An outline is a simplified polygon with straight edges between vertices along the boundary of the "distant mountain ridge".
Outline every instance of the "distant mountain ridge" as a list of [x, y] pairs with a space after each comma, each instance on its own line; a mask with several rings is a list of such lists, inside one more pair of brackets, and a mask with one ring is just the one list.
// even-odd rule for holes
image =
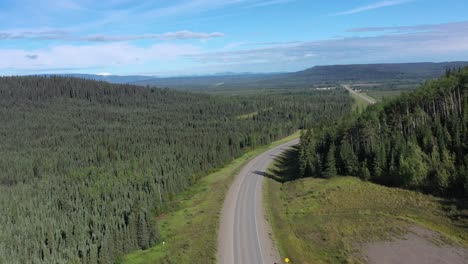
[[317, 66], [301, 71], [289, 73], [253, 74], [239, 74], [208, 76], [177, 77], [167, 78], [160, 78], [138, 81], [132, 84], [175, 88], [180, 89], [227, 89], [241, 86], [247, 88], [253, 89], [261, 87], [268, 88], [309, 87], [314, 84], [319, 85], [325, 83], [334, 83], [346, 81], [366, 81], [403, 80], [416, 80], [420, 81], [437, 78], [444, 74], [447, 69], [461, 68], [468, 65], [468, 61], [433, 63], [429, 62], [413, 63], [364, 64], [342, 65]]
[[377, 64], [361, 64], [341, 65], [317, 66], [298, 72], [289, 74], [289, 77], [304, 78], [310, 81], [326, 81], [361, 80], [377, 80], [415, 78], [419, 79], [436, 78], [441, 76], [447, 69], [460, 68], [468, 65], [468, 61], [458, 61], [454, 62], [450, 62], [434, 63], [430, 62], [412, 63], [399, 63]]
[[468, 66], [468, 61], [455, 61], [451, 62], [434, 63], [430, 62], [408, 63], [353, 64], [347, 65], [337, 65], [317, 66], [296, 72], [288, 73], [237, 73], [227, 72], [208, 75], [197, 75], [173, 77], [163, 77], [134, 75], [128, 76], [106, 75], [76, 74], [56, 74], [58, 75], [88, 79], [120, 84], [131, 84], [145, 86], [152, 86], [163, 87], [187, 90], [199, 90], [222, 89], [238, 88], [242, 87], [247, 89], [266, 88], [307, 87], [313, 85], [318, 85], [326, 83], [334, 83], [346, 81], [369, 81], [402, 80], [417, 80], [422, 81], [428, 79], [434, 79], [439, 77], [444, 74], [447, 69], [453, 69]]
[[104, 81], [115, 84], [130, 84], [139, 81], [140, 81], [157, 78], [154, 76], [130, 75], [126, 76], [112, 75], [106, 75], [80, 74], [53, 74], [58, 76], [73, 77], [92, 80], [100, 81]]

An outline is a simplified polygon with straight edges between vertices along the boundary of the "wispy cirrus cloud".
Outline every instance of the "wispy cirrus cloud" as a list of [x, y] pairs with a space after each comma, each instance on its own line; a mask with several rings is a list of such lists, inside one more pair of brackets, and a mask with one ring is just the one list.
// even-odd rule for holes
[[165, 7], [161, 7], [155, 8], [143, 13], [142, 16], [147, 17], [154, 17], [152, 18], [175, 16], [188, 14], [193, 13], [203, 13], [208, 11], [212, 11], [224, 8], [233, 8], [242, 9], [257, 8], [275, 5], [291, 3], [297, 0], [184, 0], [182, 1], [174, 2], [174, 4]]
[[[64, 27], [75, 29], [79, 31], [93, 30], [100, 29], [105, 30], [114, 25], [141, 25], [143, 20], [145, 24], [152, 23], [158, 20], [168, 19], [172, 17], [189, 16], [199, 17], [203, 14], [214, 11], [218, 11], [229, 8], [230, 11], [235, 10], [239, 11], [245, 8], [257, 8], [273, 5], [286, 4], [297, 0], [184, 0], [162, 1], [142, 0], [137, 2], [126, 0], [110, 0], [106, 1], [80, 0], [46, 0], [42, 1], [24, 0], [2, 0], [7, 2], [5, 6], [0, 12], [0, 28], [8, 29], [8, 25], [12, 22], [20, 20], [27, 21], [34, 21], [26, 27], [33, 27], [37, 25], [49, 25], [60, 24], [67, 18]], [[75, 23], [68, 23], [73, 21], [78, 21]]]
[[78, 69], [104, 67], [122, 67], [130, 65], [140, 65], [149, 62], [161, 61], [166, 63], [191, 54], [197, 54], [201, 52], [200, 48], [196, 46], [187, 44], [157, 44], [147, 47], [140, 47], [126, 43], [102, 43], [104, 44], [72, 45], [61, 45], [29, 51], [18, 49], [0, 49], [0, 69], [33, 70], [42, 70], [62, 68], [73, 69]]
[[[93, 43], [87, 42], [78, 44], [74, 43], [48, 46], [41, 48], [26, 49], [16, 48], [0, 48], [0, 70], [14, 72], [40, 71], [45, 72], [60, 68], [72, 72], [81, 69], [99, 69], [99, 71], [109, 71], [130, 69], [147, 73], [158, 69], [157, 64], [165, 71], [179, 71], [183, 67], [192, 67], [192, 72], [203, 71], [207, 72], [220, 71], [280, 71], [304, 68], [311, 65], [361, 63], [457, 60], [468, 60], [468, 21], [454, 23], [391, 27], [379, 27], [351, 28], [348, 32], [358, 33], [374, 32], [378, 34], [328, 39], [316, 41], [296, 41], [269, 43], [234, 42], [214, 50], [207, 50], [200, 41], [190, 45], [178, 43], [157, 44], [150, 46], [138, 46], [138, 43], [109, 40], [95, 39]], [[190, 34], [181, 36], [168, 34], [165, 38], [194, 37]], [[51, 32], [37, 35], [63, 34], [58, 30], [49, 30]], [[157, 37], [163, 38], [162, 34]]]
[[333, 14], [337, 16], [346, 15], [350, 15], [381, 8], [399, 5], [415, 1], [416, 0], [384, 0], [386, 1], [381, 1], [372, 3], [367, 5], [358, 7], [348, 10], [336, 13], [337, 14]]
[[31, 60], [36, 60], [38, 57], [38, 55], [36, 54], [26, 54], [25, 57]]
[[0, 40], [7, 40], [30, 39], [45, 40], [58, 39], [64, 39], [69, 37], [69, 32], [63, 30], [49, 29], [36, 29], [34, 30], [12, 30], [0, 32]]
[[187, 40], [200, 39], [205, 40], [215, 38], [220, 38], [225, 36], [225, 34], [220, 32], [204, 33], [206, 32], [195, 32], [186, 30], [173, 32], [168, 32], [160, 34], [150, 34], [128, 35], [105, 35], [75, 36], [70, 32], [62, 30], [44, 30], [22, 31], [15, 30], [17, 31], [12, 31], [0, 32], [0, 40], [14, 40], [23, 39], [46, 40], [80, 41], [91, 42], [112, 42], [131, 41], [148, 39], [165, 40]]
[[390, 31], [398, 33], [402, 33], [416, 31], [443, 31], [448, 30], [450, 31], [461, 30], [461, 32], [464, 32], [468, 26], [468, 22], [453, 22], [455, 23], [432, 24], [408, 26], [404, 26], [382, 27], [370, 27], [356, 28], [348, 29], [347, 32], [361, 33], [370, 32], [379, 32]]
[[272, 0], [268, 1], [259, 1], [250, 5], [244, 7], [249, 8], [263, 7], [267, 6], [283, 4], [289, 3], [294, 1], [296, 0]]
[[179, 40], [200, 39], [205, 40], [215, 38], [220, 38], [225, 36], [225, 34], [220, 32], [206, 33], [195, 32], [184, 30], [185, 31], [169, 32], [162, 34], [152, 34], [130, 35], [115, 36], [109, 35], [100, 35], [88, 36], [79, 38], [79, 40], [86, 41], [105, 42], [128, 41], [149, 39], [168, 40]]
[[468, 60], [468, 21], [455, 23], [401, 27], [350, 29], [351, 32], [379, 31], [389, 29], [401, 29], [407, 31], [402, 34], [385, 33], [379, 36], [342, 38], [308, 42], [276, 43], [270, 43], [261, 48], [247, 49], [234, 51], [194, 54], [188, 56], [202, 64], [223, 64], [232, 65], [253, 64], [263, 64], [268, 65], [282, 63], [308, 62], [312, 64], [329, 64], [330, 60], [336, 63], [356, 63], [389, 62], [401, 60], [407, 61], [416, 60], [434, 61], [438, 58], [452, 58], [456, 60]]

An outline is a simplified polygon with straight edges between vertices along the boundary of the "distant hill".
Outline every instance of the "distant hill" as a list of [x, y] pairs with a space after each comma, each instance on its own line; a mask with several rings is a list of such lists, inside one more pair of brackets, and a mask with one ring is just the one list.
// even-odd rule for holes
[[115, 84], [128, 84], [136, 82], [155, 78], [155, 76], [149, 76], [131, 75], [127, 76], [109, 75], [104, 75], [82, 74], [56, 74], [59, 76], [69, 77], [73, 77], [91, 80], [102, 81], [104, 81]]
[[301, 71], [290, 73], [250, 74], [238, 74], [202, 76], [163, 78], [148, 79], [134, 82], [133, 84], [175, 88], [176, 89], [199, 90], [214, 90], [241, 88], [245, 89], [268, 88], [292, 88], [309, 87], [316, 85], [331, 84], [346, 81], [373, 81], [402, 80], [423, 81], [427, 79], [434, 79], [439, 77], [444, 74], [447, 69], [457, 68], [468, 66], [468, 61], [464, 62], [455, 62], [433, 63], [428, 62], [418, 63], [373, 64], [338, 65], [322, 66], [317, 66]]
[[317, 66], [301, 71], [289, 73], [270, 73], [266, 74], [254, 73], [234, 73], [228, 72], [202, 76], [191, 76], [169, 77], [162, 78], [153, 76], [127, 76], [105, 75], [73, 74], [58, 74], [62, 76], [74, 77], [123, 84], [131, 84], [143, 86], [152, 86], [185, 90], [218, 90], [280, 88], [303, 88], [317, 85], [332, 84], [345, 81], [349, 82], [366, 81], [407, 80], [415, 81], [419, 83], [427, 79], [434, 79], [440, 77], [447, 69], [460, 68], [468, 65], [468, 61], [433, 63], [430, 62], [414, 63], [374, 64], [336, 65], [322, 66]]
[[425, 62], [421, 63], [407, 63], [385, 64], [367, 64], [345, 65], [318, 66], [301, 71], [289, 74], [288, 77], [310, 82], [337, 81], [344, 81], [365, 80], [369, 81], [376, 80], [407, 79], [419, 79], [438, 78], [448, 69], [464, 67], [468, 65], [468, 62], [454, 62], [432, 63]]

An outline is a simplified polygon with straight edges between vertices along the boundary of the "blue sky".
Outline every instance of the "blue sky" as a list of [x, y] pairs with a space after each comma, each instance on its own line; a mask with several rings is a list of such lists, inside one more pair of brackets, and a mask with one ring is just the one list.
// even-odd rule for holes
[[132, 74], [164, 76], [226, 72], [266, 72], [295, 71], [318, 65], [362, 63], [432, 61], [468, 60], [468, 0], [330, 0], [324, 1], [302, 0], [142, 0], [138, 1], [120, 0], [0, 0], [0, 75], [12, 75], [54, 73], [79, 73], [128, 75]]

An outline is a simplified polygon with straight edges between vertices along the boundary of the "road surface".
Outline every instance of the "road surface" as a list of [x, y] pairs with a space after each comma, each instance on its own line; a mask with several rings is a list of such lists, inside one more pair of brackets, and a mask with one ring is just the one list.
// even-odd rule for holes
[[265, 152], [255, 158], [245, 165], [235, 179], [229, 190], [223, 205], [218, 241], [218, 263], [225, 264], [265, 264], [282, 263], [276, 247], [271, 237], [271, 232], [270, 227], [266, 220], [263, 206], [262, 195], [263, 180], [269, 165], [273, 160], [277, 156], [290, 147], [299, 143], [299, 139], [295, 139]]
[[372, 105], [373, 104], [377, 103], [377, 101], [375, 99], [368, 96], [364, 94], [354, 91], [351, 87], [351, 85], [349, 85], [343, 84], [342, 86], [350, 93], [355, 95], [361, 98], [368, 103]]

